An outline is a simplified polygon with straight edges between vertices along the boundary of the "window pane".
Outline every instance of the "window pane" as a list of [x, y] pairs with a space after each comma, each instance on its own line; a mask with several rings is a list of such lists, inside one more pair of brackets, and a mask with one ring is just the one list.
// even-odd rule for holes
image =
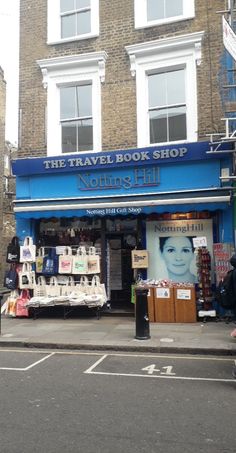
[[77, 150], [77, 138], [76, 140], [77, 135], [77, 131], [76, 122], [71, 122], [69, 123], [63, 123], [62, 126], [62, 151], [63, 153], [67, 153], [76, 152]]
[[86, 7], [90, 7], [90, 0], [76, 0], [76, 9], [78, 9]]
[[183, 0], [165, 0], [166, 4], [166, 8], [165, 15], [166, 18], [171, 17], [182, 15], [183, 15]]
[[77, 35], [76, 34], [76, 15], [74, 14], [70, 14], [72, 15], [69, 15], [61, 17], [61, 36], [62, 38], [66, 38]]
[[92, 119], [87, 119], [89, 120], [83, 120], [78, 122], [78, 151], [82, 151], [91, 150], [93, 149], [93, 124]]
[[89, 10], [82, 13], [79, 13], [76, 15], [77, 19], [77, 34], [79, 35], [92, 32], [91, 31], [91, 14], [90, 10]]
[[74, 10], [74, 0], [60, 0], [60, 9], [61, 13], [64, 13], [65, 12]]
[[185, 140], [187, 138], [186, 123], [186, 108], [184, 107], [180, 107], [178, 108], [169, 109], [168, 111], [168, 115], [169, 135], [169, 141]]
[[88, 116], [92, 116], [92, 85], [80, 85], [82, 86], [77, 86], [77, 111], [76, 116], [81, 117]]
[[168, 140], [167, 135], [167, 113], [166, 109], [165, 109], [157, 111], [153, 111], [149, 113], [150, 117], [149, 123], [150, 127], [150, 143], [158, 143], [165, 142]]
[[61, 119], [65, 119], [74, 118], [77, 116], [75, 101], [75, 87], [64, 87], [66, 88], [61, 88], [60, 93], [60, 105]]
[[167, 104], [166, 87], [166, 75], [165, 73], [162, 73], [158, 74], [148, 75], [149, 89], [149, 108], [160, 106], [164, 106]]
[[183, 70], [178, 71], [167, 72], [166, 74], [167, 96], [167, 104], [169, 105], [173, 104], [184, 103], [185, 101], [185, 71]]
[[164, 16], [164, 0], [147, 0], [147, 19], [148, 21], [162, 19]]
[[147, 19], [148, 21], [155, 20], [160, 20], [165, 18], [178, 16], [183, 14], [183, 0], [147, 0]]

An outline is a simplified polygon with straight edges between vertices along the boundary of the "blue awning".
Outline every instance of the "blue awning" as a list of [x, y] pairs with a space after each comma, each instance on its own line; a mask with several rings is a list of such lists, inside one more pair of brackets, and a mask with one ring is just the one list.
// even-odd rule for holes
[[231, 195], [228, 189], [223, 191], [208, 190], [203, 192], [191, 192], [179, 194], [164, 194], [154, 197], [137, 197], [136, 199], [127, 197], [123, 199], [93, 199], [84, 201], [80, 199], [69, 200], [65, 199], [57, 200], [53, 199], [41, 200], [16, 200], [14, 210], [17, 218], [34, 219], [57, 217], [99, 217], [123, 215], [135, 215], [170, 212], [170, 213], [179, 212], [199, 211], [207, 210], [211, 211], [228, 209], [231, 204]]

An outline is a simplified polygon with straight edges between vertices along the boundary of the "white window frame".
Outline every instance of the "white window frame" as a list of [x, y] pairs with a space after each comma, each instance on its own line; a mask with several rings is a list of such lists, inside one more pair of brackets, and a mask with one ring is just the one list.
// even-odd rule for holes
[[157, 20], [148, 21], [147, 16], [147, 0], [134, 0], [135, 22], [135, 29], [150, 27], [175, 22], [177, 22], [193, 18], [195, 17], [195, 0], [183, 0], [183, 15], [174, 16]]
[[196, 64], [201, 64], [201, 44], [204, 32], [199, 32], [191, 34], [174, 37], [128, 46], [127, 45], [126, 50], [130, 58], [130, 67], [132, 76], [136, 76], [137, 117], [137, 147], [155, 146], [154, 143], [150, 144], [149, 116], [148, 81], [148, 74], [157, 71], [185, 68], [186, 76], [186, 97], [187, 115], [186, 119], [187, 123], [187, 139], [181, 141], [158, 143], [156, 145], [160, 145], [170, 143], [176, 143], [195, 142], [198, 138], [198, 121], [197, 98], [197, 77]]
[[99, 36], [99, 0], [91, 0], [91, 32], [89, 33], [74, 36], [66, 38], [61, 38], [61, 23], [60, 4], [60, 0], [47, 0], [47, 44], [49, 45], [80, 40], [91, 38]]
[[[107, 57], [106, 52], [95, 52], [93, 53], [70, 56], [60, 57], [44, 60], [38, 60], [37, 62], [43, 74], [43, 84], [47, 91], [47, 156], [62, 155], [66, 156], [66, 153], [62, 153], [61, 123], [60, 118], [60, 87], [63, 86], [75, 85], [79, 83], [88, 82], [92, 83], [92, 106], [93, 128], [93, 148], [85, 153], [101, 151], [102, 146], [101, 129], [101, 83], [105, 81], [105, 64]], [[81, 152], [69, 153], [79, 155]]]

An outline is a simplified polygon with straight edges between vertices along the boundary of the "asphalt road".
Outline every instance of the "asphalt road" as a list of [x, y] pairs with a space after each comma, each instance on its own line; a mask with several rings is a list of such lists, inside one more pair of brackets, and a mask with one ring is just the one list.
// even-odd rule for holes
[[113, 354], [99, 352], [79, 353], [0, 349], [0, 375], [1, 397], [0, 426], [0, 453], [73, 453], [77, 452], [90, 453], [140, 453], [144, 452], [153, 453], [227, 453], [236, 451], [235, 417], [236, 413], [236, 382], [231, 373], [235, 361], [231, 358], [188, 356], [179, 357], [149, 354]]

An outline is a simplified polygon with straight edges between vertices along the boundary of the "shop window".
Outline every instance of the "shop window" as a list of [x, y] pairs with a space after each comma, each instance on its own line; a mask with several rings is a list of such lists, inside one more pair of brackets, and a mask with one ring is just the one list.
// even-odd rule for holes
[[93, 149], [93, 129], [92, 106], [92, 83], [89, 84], [70, 86], [60, 88], [60, 114], [61, 126], [62, 148], [62, 153], [71, 153], [81, 151], [85, 151]]
[[173, 22], [189, 19], [195, 16], [194, 0], [134, 0], [135, 8], [135, 28], [141, 28], [153, 26]]
[[130, 67], [132, 76], [136, 76], [137, 118], [137, 126], [138, 148], [156, 144], [190, 142], [197, 141], [198, 120], [197, 115], [197, 65], [201, 64], [201, 43], [204, 32], [195, 33], [127, 46], [126, 50], [130, 58]]
[[101, 84], [105, 79], [105, 62], [108, 55], [104, 52], [95, 52], [93, 53], [61, 57], [38, 61], [43, 77], [43, 84], [47, 91], [47, 152], [48, 156], [58, 155], [65, 153], [76, 153], [85, 151], [101, 151]]
[[48, 0], [48, 44], [84, 39], [97, 36], [99, 35], [99, 0]]

